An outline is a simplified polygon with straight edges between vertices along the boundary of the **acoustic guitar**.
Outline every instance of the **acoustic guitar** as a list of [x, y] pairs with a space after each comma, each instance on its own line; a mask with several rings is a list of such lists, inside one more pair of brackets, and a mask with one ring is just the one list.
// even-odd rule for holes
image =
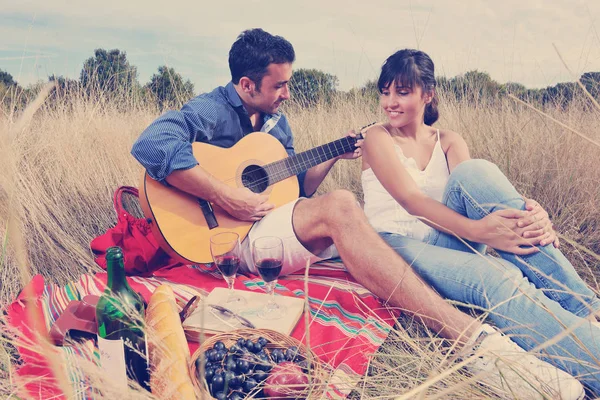
[[[215, 178], [233, 187], [245, 187], [255, 193], [268, 194], [270, 203], [278, 207], [294, 200], [299, 197], [299, 187], [296, 175], [314, 166], [348, 152], [354, 151], [357, 140], [363, 139], [359, 134], [356, 138], [348, 136], [289, 157], [283, 145], [274, 137], [266, 133], [256, 132], [245, 136], [230, 149], [199, 142], [192, 143], [193, 153], [204, 170]], [[153, 179], [145, 172], [140, 193], [140, 203], [154, 235], [161, 247], [174, 259], [188, 263], [212, 263], [210, 248], [210, 236], [227, 231], [238, 232], [241, 241], [246, 237], [253, 223], [237, 220], [217, 205], [208, 202], [173, 187], [168, 187]]]

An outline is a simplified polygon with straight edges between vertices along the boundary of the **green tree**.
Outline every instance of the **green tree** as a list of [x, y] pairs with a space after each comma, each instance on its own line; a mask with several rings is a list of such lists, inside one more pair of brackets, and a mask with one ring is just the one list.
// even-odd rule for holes
[[66, 107], [66, 109], [72, 109], [75, 100], [80, 99], [83, 93], [81, 89], [81, 86], [78, 80], [63, 77], [63, 76], [52, 75], [48, 77], [48, 82], [54, 82], [54, 87], [45, 103], [45, 106], [51, 108], [62, 107]]
[[438, 79], [438, 85], [444, 89], [449, 93], [453, 93], [458, 100], [464, 99], [468, 101], [475, 102], [486, 100], [492, 100], [498, 97], [501, 93], [501, 85], [492, 79], [488, 73], [473, 70], [461, 75], [448, 79]]
[[473, 99], [480, 98], [496, 98], [500, 90], [500, 85], [496, 81], [492, 80], [489, 74], [475, 70], [464, 73], [464, 80], [469, 91]]
[[129, 64], [125, 52], [115, 49], [108, 51], [101, 49], [95, 49], [94, 56], [85, 61], [80, 76], [80, 84], [90, 93], [99, 91], [109, 95], [120, 94], [130, 94], [139, 86], [137, 82], [137, 68]]
[[507, 93], [512, 94], [516, 96], [518, 96], [526, 92], [528, 90], [527, 89], [523, 84], [514, 82], [507, 82], [507, 83], [500, 85], [500, 92], [503, 94]]
[[551, 105], [557, 107], [566, 108], [573, 99], [576, 93], [581, 90], [576, 83], [572, 82], [567, 82], [565, 83], [558, 83], [557, 85], [549, 87], [543, 90], [542, 101], [543, 105]]
[[535, 103], [541, 105], [543, 104], [544, 92], [545, 94], [545, 89], [526, 89], [526, 91], [522, 93], [519, 97], [524, 100], [530, 103]]
[[11, 74], [7, 72], [0, 69], [0, 84], [4, 85], [5, 87], [16, 86], [17, 84], [14, 80]]
[[378, 103], [379, 97], [379, 91], [377, 85], [377, 80], [373, 79], [366, 82], [361, 86], [356, 88], [351, 88], [347, 93], [341, 92], [337, 92], [342, 98], [350, 100], [361, 99], [365, 99], [373, 104]]
[[169, 107], [178, 107], [194, 95], [194, 86], [189, 79], [184, 81], [181, 75], [172, 68], [165, 66], [160, 66], [157, 73], [152, 76], [146, 87], [153, 95], [161, 109]]
[[367, 81], [360, 89], [359, 89], [362, 94], [370, 97], [379, 98], [379, 92], [378, 83], [376, 79], [375, 79]]
[[591, 95], [597, 99], [600, 99], [600, 72], [586, 72], [581, 76], [580, 81], [585, 87]]
[[52, 75], [48, 77], [49, 82], [55, 82], [55, 92], [62, 94], [64, 94], [76, 92], [80, 89], [80, 85], [79, 81], [61, 76]]
[[330, 74], [314, 69], [297, 69], [292, 76], [289, 85], [292, 98], [294, 101], [305, 107], [313, 106], [320, 101], [330, 102], [334, 94], [335, 94], [339, 83], [338, 78], [334, 75]]
[[11, 112], [22, 107], [25, 101], [24, 90], [14, 79], [11, 74], [0, 69], [0, 106]]

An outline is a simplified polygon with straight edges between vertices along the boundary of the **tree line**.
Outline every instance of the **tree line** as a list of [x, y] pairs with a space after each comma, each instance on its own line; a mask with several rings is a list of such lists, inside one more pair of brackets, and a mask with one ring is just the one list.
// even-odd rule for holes
[[[128, 61], [126, 52], [116, 49], [110, 50], [96, 49], [93, 56], [87, 59], [84, 63], [78, 79], [72, 79], [61, 76], [49, 76], [48, 81], [55, 83], [53, 95], [55, 99], [66, 98], [72, 93], [108, 100], [123, 99], [136, 99], [145, 104], [151, 102], [161, 109], [178, 107], [195, 95], [193, 83], [189, 79], [185, 79], [171, 67], [164, 65], [159, 67], [144, 86], [138, 82], [137, 68]], [[541, 89], [529, 89], [519, 83], [512, 82], [501, 84], [492, 79], [489, 74], [475, 70], [451, 78], [439, 77], [437, 83], [446, 95], [454, 96], [458, 100], [464, 100], [472, 102], [494, 101], [510, 94], [532, 103], [543, 106], [547, 105], [565, 107], [584, 92], [578, 82], [561, 83]], [[335, 98], [360, 95], [377, 98], [378, 94], [376, 80], [369, 81], [361, 87], [345, 92], [338, 90], [339, 81], [336, 76], [316, 69], [299, 69], [294, 71], [290, 84], [291, 95], [296, 104], [305, 107], [332, 102]], [[25, 105], [30, 97], [36, 94], [43, 81], [23, 89], [9, 73], [0, 69], [0, 98], [6, 104], [10, 99], [12, 106]], [[580, 78], [580, 82], [594, 98], [600, 99], [600, 72], [586, 72]], [[15, 97], [21, 100], [15, 103]]]
[[[530, 89], [519, 83], [511, 82], [501, 84], [493, 80], [488, 73], [477, 71], [470, 71], [462, 75], [449, 79], [443, 77], [437, 80], [438, 85], [448, 93], [452, 94], [459, 100], [464, 99], [474, 101], [481, 99], [497, 99], [509, 94], [531, 103], [542, 106], [558, 107], [565, 108], [576, 99], [586, 99], [585, 92], [577, 82], [566, 82], [538, 89]], [[600, 72], [586, 72], [580, 76], [579, 81], [589, 94], [596, 99], [600, 99]]]
[[[143, 85], [139, 83], [137, 68], [128, 61], [126, 52], [116, 49], [110, 50], [96, 49], [93, 56], [84, 61], [78, 80], [54, 75], [48, 77], [48, 82], [55, 82], [51, 100], [64, 99], [73, 94], [112, 101], [124, 99], [155, 103], [160, 109], [179, 106], [189, 99], [194, 96], [194, 85], [189, 79], [185, 80], [174, 68], [164, 65], [159, 67], [147, 83]], [[26, 104], [31, 97], [36, 95], [39, 89], [45, 82], [38, 82], [23, 89], [8, 72], [0, 70], [0, 99], [4, 98], [6, 104], [7, 97], [11, 97], [15, 107]], [[18, 98], [16, 105], [13, 98]]]
[[[566, 82], [543, 88], [535, 89], [527, 88], [522, 83], [510, 82], [502, 84], [492, 79], [488, 73], [475, 70], [450, 78], [444, 77], [438, 77], [436, 81], [437, 88], [447, 96], [453, 97], [458, 101], [466, 101], [472, 103], [492, 103], [510, 94], [531, 104], [542, 107], [557, 107], [564, 108], [570, 105], [576, 99], [583, 99], [584, 104], [590, 104], [589, 98], [578, 82]], [[581, 84], [591, 96], [600, 102], [600, 72], [587, 72], [582, 74], [579, 80]], [[373, 80], [368, 82], [361, 88], [352, 90], [363, 95], [378, 97], [377, 82]]]

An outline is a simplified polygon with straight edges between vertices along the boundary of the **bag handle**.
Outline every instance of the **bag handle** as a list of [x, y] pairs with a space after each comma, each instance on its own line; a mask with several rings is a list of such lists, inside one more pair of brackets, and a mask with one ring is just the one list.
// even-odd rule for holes
[[126, 211], [124, 207], [123, 208], [122, 197], [123, 193], [127, 193], [139, 198], [139, 192], [137, 188], [129, 186], [121, 186], [115, 191], [113, 200], [114, 204], [114, 208], [117, 214], [117, 218], [124, 214], [125, 215], [130, 215], [130, 213]]

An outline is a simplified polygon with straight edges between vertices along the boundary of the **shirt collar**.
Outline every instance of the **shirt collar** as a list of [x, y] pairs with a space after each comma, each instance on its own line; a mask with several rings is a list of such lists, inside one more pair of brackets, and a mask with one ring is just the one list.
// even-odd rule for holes
[[239, 95], [235, 89], [233, 82], [230, 81], [225, 87], [225, 93], [227, 100], [233, 108], [242, 107], [243, 105], [241, 99]]
[[[242, 107], [245, 112], [247, 111], [243, 108], [243, 104], [239, 95], [235, 89], [234, 85], [231, 80], [225, 87], [225, 93], [227, 100], [232, 107], [237, 108]], [[277, 121], [282, 113], [278, 112], [275, 114], [271, 114], [263, 113], [263, 123], [272, 118], [278, 116]]]

